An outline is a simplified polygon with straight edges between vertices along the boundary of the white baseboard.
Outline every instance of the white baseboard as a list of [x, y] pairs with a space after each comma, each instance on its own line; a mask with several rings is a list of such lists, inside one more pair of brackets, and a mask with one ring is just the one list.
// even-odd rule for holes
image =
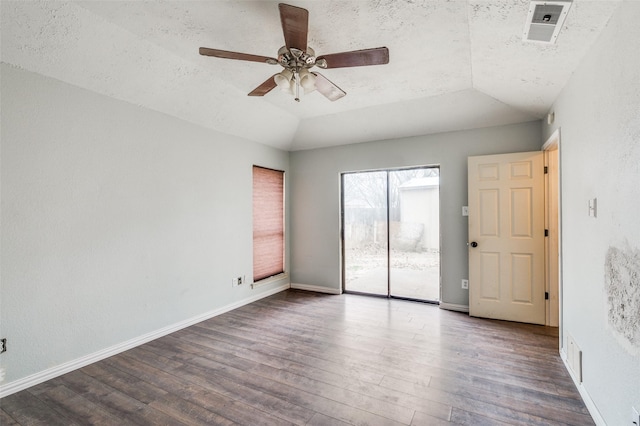
[[591, 398], [583, 383], [579, 382], [577, 378], [569, 366], [566, 352], [561, 349], [560, 351], [560, 355], [565, 367], [579, 392], [594, 422], [598, 426], [607, 426], [606, 422], [601, 415], [594, 402]]
[[296, 283], [291, 283], [291, 288], [294, 289], [309, 291], [316, 292], [331, 294], [335, 294], [337, 295], [342, 294], [342, 291], [339, 287], [338, 289], [325, 287], [323, 286], [311, 285]]
[[254, 289], [261, 287], [265, 285], [273, 284], [275, 282], [285, 280], [289, 281], [289, 276], [286, 272], [284, 273], [254, 282], [251, 284], [251, 288]]
[[290, 288], [290, 284], [286, 283], [255, 295], [244, 299], [166, 327], [129, 340], [82, 357], [45, 370], [0, 386], [0, 398], [7, 396], [93, 363], [141, 345], [148, 342], [235, 309]]
[[468, 313], [469, 311], [469, 306], [467, 305], [453, 304], [452, 303], [440, 302], [439, 306], [440, 308], [441, 309], [459, 312]]

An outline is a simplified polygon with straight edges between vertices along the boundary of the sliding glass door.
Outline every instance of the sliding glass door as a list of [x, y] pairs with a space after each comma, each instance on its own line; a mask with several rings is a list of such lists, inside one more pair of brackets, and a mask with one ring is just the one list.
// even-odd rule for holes
[[379, 295], [388, 295], [388, 253], [387, 226], [388, 215], [387, 200], [387, 172], [383, 171], [344, 173], [342, 178], [343, 200], [343, 218], [344, 276], [345, 290], [356, 292]]
[[439, 169], [435, 166], [406, 169], [344, 173], [342, 177], [343, 282], [345, 291], [426, 301], [438, 301], [440, 289], [439, 222]]

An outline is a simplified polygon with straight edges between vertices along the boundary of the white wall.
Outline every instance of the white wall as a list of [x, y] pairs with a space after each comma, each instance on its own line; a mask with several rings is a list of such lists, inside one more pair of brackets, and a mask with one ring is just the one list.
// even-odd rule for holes
[[[598, 40], [569, 82], [552, 108], [555, 113], [554, 126], [545, 126], [545, 136], [560, 127], [562, 212], [563, 301], [563, 336], [571, 335], [583, 352], [583, 390], [597, 409], [596, 418], [601, 416], [608, 425], [631, 425], [631, 405], [640, 408], [640, 118], [640, 2], [630, 1], [621, 5]], [[624, 274], [614, 279], [628, 290], [623, 299], [628, 331], [635, 329], [634, 343], [616, 330], [609, 316], [609, 294], [606, 286], [607, 278], [613, 269]], [[588, 200], [597, 197], [598, 217], [588, 217]], [[623, 256], [607, 261], [609, 250], [618, 250]], [[613, 311], [616, 316], [624, 311], [618, 303]]]
[[467, 203], [467, 156], [540, 150], [542, 136], [539, 121], [522, 124], [440, 134], [295, 152], [291, 152], [291, 192], [293, 216], [291, 222], [292, 283], [310, 286], [321, 286], [335, 291], [341, 289], [340, 229], [340, 172], [421, 165], [440, 165], [441, 246], [442, 302], [468, 306], [468, 290], [461, 290], [461, 279], [468, 278], [467, 218], [461, 215], [461, 207]]
[[13, 383], [155, 331], [274, 290], [283, 285], [281, 281], [252, 290], [249, 285], [232, 288], [231, 278], [244, 274], [249, 281], [252, 275], [252, 163], [288, 171], [288, 153], [207, 130], [180, 120], [2, 64], [1, 178], [2, 204], [0, 334], [8, 339], [8, 351], [0, 356], [1, 367], [6, 369], [5, 389]]

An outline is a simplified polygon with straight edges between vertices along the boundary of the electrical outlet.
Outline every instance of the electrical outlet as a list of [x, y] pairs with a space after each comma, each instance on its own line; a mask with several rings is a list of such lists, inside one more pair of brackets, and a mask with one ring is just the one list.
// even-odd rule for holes
[[242, 276], [238, 276], [240, 277], [237, 277], [236, 282], [237, 280], [237, 285], [242, 285], [244, 281]]
[[638, 410], [634, 407], [632, 407], [632, 422], [631, 424], [635, 426], [640, 426], [640, 415]]
[[7, 351], [7, 342], [6, 344], [7, 339], [6, 338], [2, 338], [1, 340], [0, 338], [0, 353], [3, 353]]
[[468, 279], [462, 279], [462, 289], [468, 289], [469, 287], [469, 283]]

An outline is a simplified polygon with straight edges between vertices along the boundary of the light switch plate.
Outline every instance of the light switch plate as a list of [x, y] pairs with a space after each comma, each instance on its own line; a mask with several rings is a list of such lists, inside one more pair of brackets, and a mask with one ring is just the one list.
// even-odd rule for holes
[[594, 198], [589, 200], [589, 216], [594, 217], [594, 218], [597, 217], [597, 198]]
[[462, 206], [462, 216], [468, 216], [469, 214], [468, 210], [468, 206]]

